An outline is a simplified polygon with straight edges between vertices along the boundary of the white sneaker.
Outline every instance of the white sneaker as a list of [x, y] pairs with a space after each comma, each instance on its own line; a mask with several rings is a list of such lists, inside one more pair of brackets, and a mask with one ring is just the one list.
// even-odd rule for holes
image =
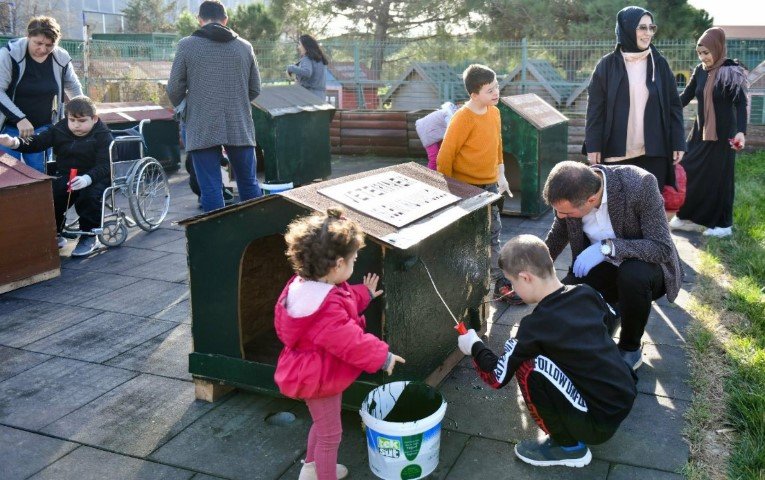
[[675, 215], [669, 223], [669, 226], [671, 229], [685, 231], [693, 232], [697, 232], [701, 231], [704, 227], [696, 224], [688, 220], [684, 220], [680, 219]]
[[56, 238], [58, 248], [60, 249], [65, 247], [67, 244], [67, 239], [62, 236], [63, 235], [58, 234]]
[[[300, 461], [303, 463], [298, 479], [299, 480], [317, 480], [317, 476], [315, 462], [311, 462], [307, 463], [303, 460]], [[345, 478], [348, 474], [348, 470], [345, 466], [341, 464], [336, 464], [336, 476], [338, 480]]]
[[732, 235], [732, 227], [717, 227], [713, 228], [708, 228], [701, 234], [705, 236], [710, 236], [719, 238], [723, 238], [728, 237]]
[[77, 245], [71, 254], [72, 257], [76, 257], [87, 256], [103, 247], [102, 245], [96, 236], [90, 235], [81, 235]]

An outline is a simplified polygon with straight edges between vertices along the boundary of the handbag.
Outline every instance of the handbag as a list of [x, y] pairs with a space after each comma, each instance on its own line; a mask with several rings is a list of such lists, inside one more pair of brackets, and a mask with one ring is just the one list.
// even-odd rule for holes
[[665, 206], [665, 210], [673, 212], [679, 210], [684, 203], [686, 195], [687, 183], [687, 176], [684, 168], [679, 163], [675, 165], [676, 188], [670, 185], [666, 185], [663, 187], [662, 194]]

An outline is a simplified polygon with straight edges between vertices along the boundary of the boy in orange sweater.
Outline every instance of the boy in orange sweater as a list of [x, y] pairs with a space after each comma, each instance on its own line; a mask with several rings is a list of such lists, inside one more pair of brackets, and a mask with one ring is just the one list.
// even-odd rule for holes
[[[500, 112], [496, 106], [499, 99], [499, 89], [495, 72], [484, 65], [472, 64], [463, 71], [463, 81], [470, 98], [454, 115], [448, 127], [437, 157], [437, 171], [445, 175], [495, 193], [512, 195], [505, 174], [501, 133]], [[499, 208], [495, 203], [492, 207], [491, 234], [491, 278], [495, 285], [494, 290], [495, 295], [505, 301], [515, 304], [524, 303], [512, 292], [510, 282], [504, 276], [498, 264], [501, 224]]]

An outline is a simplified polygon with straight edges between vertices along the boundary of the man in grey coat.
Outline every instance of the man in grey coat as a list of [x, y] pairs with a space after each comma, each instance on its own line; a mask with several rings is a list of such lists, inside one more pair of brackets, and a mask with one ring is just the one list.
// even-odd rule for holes
[[186, 150], [190, 152], [201, 193], [200, 198], [203, 210], [207, 212], [224, 207], [221, 183], [220, 161], [224, 147], [235, 174], [240, 200], [245, 201], [262, 195], [256, 176], [255, 135], [250, 102], [260, 94], [260, 77], [252, 45], [225, 26], [228, 20], [224, 6], [218, 0], [206, 0], [200, 5], [198, 19], [201, 28], [179, 41], [167, 88], [168, 97], [176, 108], [185, 100]]
[[672, 240], [656, 178], [646, 171], [634, 166], [612, 166], [598, 165], [590, 167], [578, 162], [565, 161], [556, 165], [550, 173], [544, 188], [544, 198], [555, 210], [556, 216], [545, 240], [553, 260], [561, 253], [567, 244], [571, 246], [573, 265], [563, 283], [570, 284], [586, 283], [600, 292], [608, 303], [618, 303], [622, 326], [618, 349], [626, 363], [634, 370], [642, 364], [641, 341], [653, 301], [664, 295], [672, 302], [677, 296], [684, 278], [679, 256]]

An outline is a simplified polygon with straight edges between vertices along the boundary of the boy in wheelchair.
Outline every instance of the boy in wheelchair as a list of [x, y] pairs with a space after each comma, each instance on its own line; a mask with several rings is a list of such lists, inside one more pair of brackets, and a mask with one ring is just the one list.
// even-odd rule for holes
[[[73, 203], [79, 218], [80, 230], [87, 233], [100, 226], [102, 211], [102, 199], [104, 191], [110, 184], [110, 168], [109, 149], [113, 136], [107, 127], [99, 120], [94, 102], [86, 96], [78, 96], [71, 99], [66, 105], [66, 118], [58, 122], [50, 129], [27, 138], [19, 138], [0, 134], [0, 144], [23, 153], [39, 152], [51, 147], [56, 157], [56, 172], [52, 183], [54, 206], [57, 229], [57, 241], [59, 248], [65, 247], [67, 241], [61, 234], [65, 225], [67, 209]], [[101, 245], [95, 234], [82, 234], [71, 256], [86, 256], [99, 249]], [[77, 173], [70, 181], [70, 175], [75, 168]]]

